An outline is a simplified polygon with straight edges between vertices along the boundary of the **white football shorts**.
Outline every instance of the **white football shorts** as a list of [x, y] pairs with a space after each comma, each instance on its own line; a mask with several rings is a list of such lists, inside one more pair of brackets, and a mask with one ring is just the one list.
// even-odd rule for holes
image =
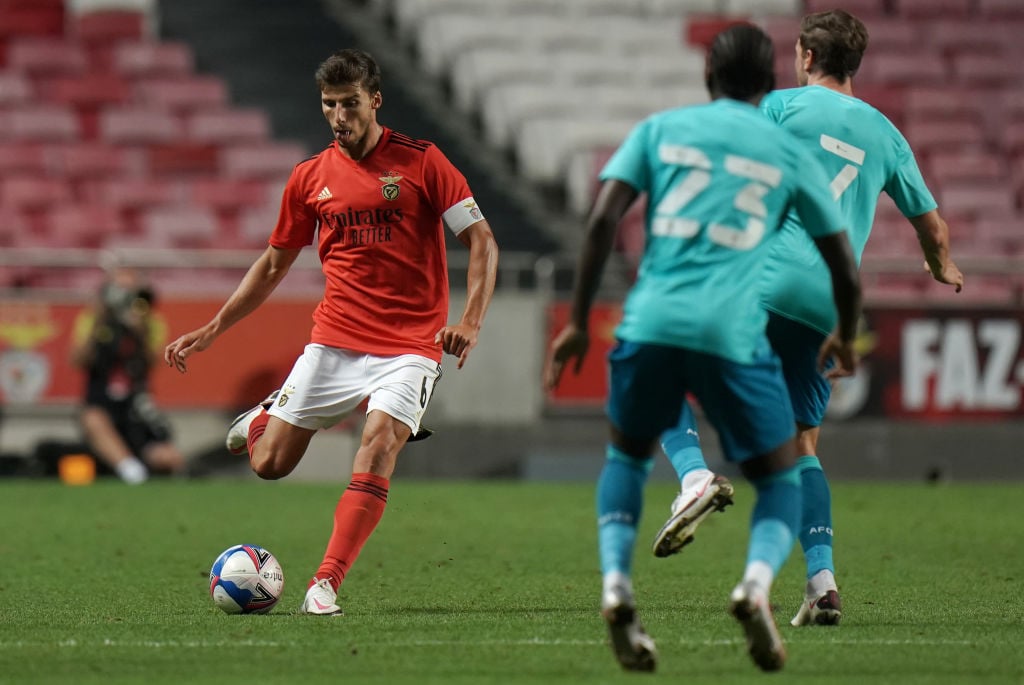
[[312, 343], [307, 345], [295, 364], [268, 413], [296, 426], [312, 430], [330, 427], [357, 408], [363, 400], [369, 398], [367, 412], [379, 410], [409, 426], [413, 434], [417, 432], [435, 386], [441, 375], [441, 365], [426, 357], [413, 354], [382, 357]]

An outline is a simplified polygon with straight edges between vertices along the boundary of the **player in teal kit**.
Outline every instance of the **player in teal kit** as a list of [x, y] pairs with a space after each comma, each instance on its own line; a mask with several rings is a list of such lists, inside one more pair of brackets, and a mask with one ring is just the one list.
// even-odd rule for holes
[[698, 398], [720, 436], [727, 458], [738, 463], [757, 491], [745, 571], [730, 597], [730, 610], [745, 630], [750, 656], [765, 671], [783, 667], [785, 651], [768, 602], [770, 586], [794, 543], [800, 516], [800, 483], [795, 461], [794, 422], [778, 360], [763, 334], [767, 316], [759, 301], [759, 277], [770, 244], [790, 206], [802, 216], [831, 269], [840, 321], [838, 332], [823, 342], [821, 354], [838, 359], [837, 373], [851, 373], [855, 363], [852, 346], [859, 306], [859, 285], [852, 253], [822, 168], [798, 142], [760, 114], [755, 106], [774, 84], [771, 40], [757, 27], [739, 24], [716, 36], [708, 56], [707, 83], [713, 101], [706, 105], [664, 111], [640, 122], [601, 172], [603, 184], [590, 216], [575, 286], [571, 319], [552, 344], [545, 370], [546, 386], [555, 387], [566, 364], [574, 362], [577, 370], [588, 349], [588, 316], [619, 220], [642, 192], [648, 193], [645, 248], [636, 282], [626, 299], [616, 345], [610, 354], [609, 442], [596, 496], [600, 561], [603, 578], [601, 606], [617, 660], [627, 670], [654, 670], [656, 647], [639, 622], [632, 588], [631, 565], [645, 484], [659, 436], [676, 423], [690, 391]]
[[[796, 47], [796, 73], [801, 87], [769, 93], [761, 102], [761, 112], [798, 138], [826, 169], [858, 262], [868, 239], [880, 192], [886, 192], [916, 229], [928, 269], [936, 280], [962, 288], [963, 277], [949, 256], [948, 230], [925, 183], [907, 141], [886, 117], [852, 94], [852, 80], [868, 42], [867, 30], [859, 20], [842, 10], [806, 15]], [[797, 424], [798, 461], [803, 489], [803, 509], [800, 538], [807, 564], [806, 598], [792, 624], [836, 624], [842, 614], [832, 556], [831, 495], [817, 455], [817, 436], [831, 392], [830, 382], [817, 369], [817, 349], [837, 324], [828, 270], [804, 228], [807, 222], [791, 213], [765, 264], [763, 303], [769, 313], [767, 336], [781, 360]], [[699, 516], [714, 510], [708, 494], [695, 492], [693, 484], [709, 483], [708, 491], [720, 486], [723, 479], [708, 472], [698, 449], [694, 448], [692, 418], [684, 414], [678, 428], [663, 436], [663, 445], [684, 484], [672, 515], [655, 541], [655, 555], [664, 556], [677, 550], [691, 538]]]

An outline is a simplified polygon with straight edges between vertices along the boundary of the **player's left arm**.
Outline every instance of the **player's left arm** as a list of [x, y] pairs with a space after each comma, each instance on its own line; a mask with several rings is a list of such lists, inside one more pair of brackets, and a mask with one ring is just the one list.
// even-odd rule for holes
[[461, 369], [465, 363], [471, 350], [476, 346], [480, 329], [493, 295], [496, 279], [499, 250], [492, 231], [485, 218], [459, 232], [457, 237], [470, 251], [467, 279], [467, 293], [466, 302], [460, 321], [454, 325], [446, 325], [435, 335], [435, 343], [441, 344], [444, 352], [459, 357], [457, 368]]
[[929, 272], [936, 281], [954, 286], [957, 293], [961, 292], [965, 278], [950, 256], [949, 227], [936, 209], [921, 215], [908, 218], [915, 230], [925, 258], [925, 270]]
[[589, 347], [588, 323], [590, 310], [597, 293], [605, 265], [613, 247], [617, 226], [629, 208], [640, 194], [638, 190], [624, 181], [612, 178], [603, 183], [587, 220], [587, 233], [577, 265], [570, 320], [552, 342], [545, 365], [544, 374], [544, 385], [548, 390], [556, 387], [567, 364], [574, 360], [574, 372], [578, 374]]
[[937, 281], [954, 286], [957, 293], [961, 291], [964, 279], [962, 274], [950, 256], [950, 246], [949, 227], [938, 211], [936, 203], [924, 180], [911, 148], [902, 134], [897, 131], [892, 135], [895, 148], [896, 164], [883, 189], [893, 200], [895, 204], [915, 229], [925, 260], [925, 268]]

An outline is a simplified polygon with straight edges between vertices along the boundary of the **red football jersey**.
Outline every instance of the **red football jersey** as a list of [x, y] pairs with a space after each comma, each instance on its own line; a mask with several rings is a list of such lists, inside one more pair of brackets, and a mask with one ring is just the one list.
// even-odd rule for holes
[[449, 299], [444, 225], [457, 234], [482, 218], [464, 177], [432, 143], [416, 140], [386, 128], [376, 147], [358, 162], [343, 154], [336, 143], [295, 167], [284, 191], [279, 218], [269, 242], [277, 248], [298, 248], [316, 242], [326, 280], [325, 293], [313, 316], [312, 342], [380, 356], [414, 353], [441, 361], [442, 347], [434, 342], [435, 335], [447, 322]]

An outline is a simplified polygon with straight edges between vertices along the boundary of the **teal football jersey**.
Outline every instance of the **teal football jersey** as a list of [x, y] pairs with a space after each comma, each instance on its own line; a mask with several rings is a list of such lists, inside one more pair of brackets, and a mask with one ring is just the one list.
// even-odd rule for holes
[[[884, 115], [863, 101], [821, 86], [810, 86], [772, 92], [761, 101], [762, 112], [797, 138], [820, 162], [830, 179], [832, 196], [837, 200], [858, 264], [870, 234], [880, 192], [886, 192], [906, 217], [918, 216], [936, 208], [936, 204], [923, 179], [911, 149], [902, 134]], [[801, 226], [800, 217], [790, 212], [782, 233], [773, 246], [765, 271], [766, 279], [764, 301], [766, 308], [825, 333], [833, 329], [837, 321], [828, 270], [815, 246]]]
[[635, 283], [623, 304], [623, 319], [615, 333], [623, 340], [676, 346], [713, 354], [742, 363], [750, 363], [763, 336], [767, 315], [760, 303], [762, 268], [773, 238], [778, 234], [787, 210], [792, 207], [803, 218], [806, 230], [818, 237], [843, 230], [836, 203], [831, 198], [825, 172], [803, 144], [759, 113], [757, 108], [735, 100], [719, 99], [711, 103], [659, 112], [637, 125], [601, 171], [600, 180], [617, 179], [648, 195], [644, 249]]

